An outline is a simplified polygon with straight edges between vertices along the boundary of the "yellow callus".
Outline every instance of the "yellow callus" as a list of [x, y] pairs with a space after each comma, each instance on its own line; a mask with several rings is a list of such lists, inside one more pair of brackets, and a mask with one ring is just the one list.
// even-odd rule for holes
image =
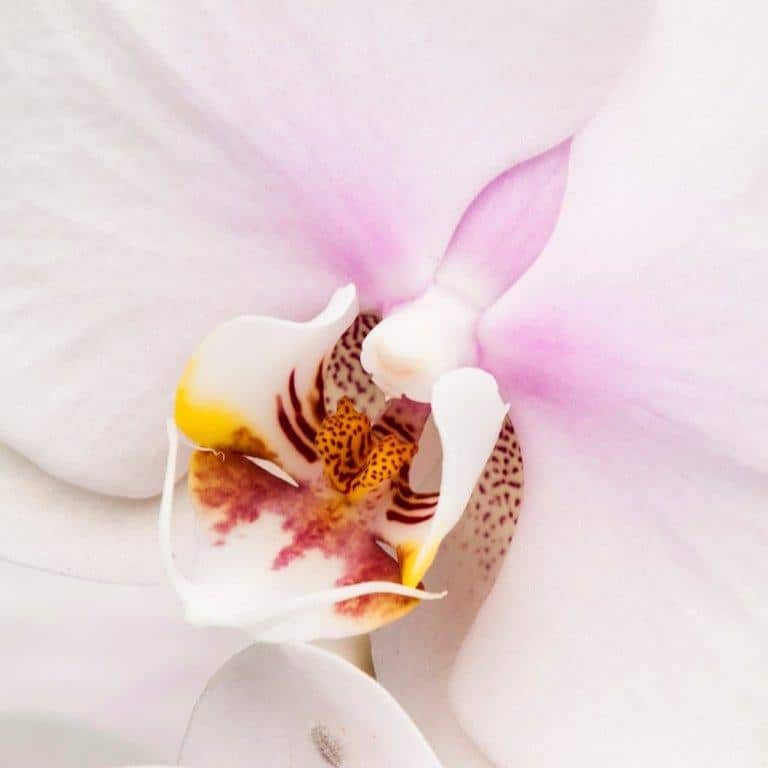
[[398, 545], [396, 550], [401, 572], [401, 582], [408, 587], [418, 587], [427, 571], [434, 560], [440, 544], [423, 545], [417, 542], [407, 542]]
[[184, 434], [200, 446], [220, 450], [230, 450], [256, 457], [274, 461], [276, 456], [263, 439], [253, 432], [247, 425], [244, 416], [225, 404], [193, 395], [192, 384], [198, 360], [193, 358], [187, 364], [176, 391], [174, 418], [177, 426]]

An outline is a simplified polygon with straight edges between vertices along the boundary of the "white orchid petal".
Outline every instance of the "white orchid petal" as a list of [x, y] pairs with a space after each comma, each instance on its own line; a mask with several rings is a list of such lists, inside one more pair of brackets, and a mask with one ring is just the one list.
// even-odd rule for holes
[[395, 764], [404, 768], [440, 768], [440, 763], [412, 722], [386, 690], [351, 664], [328, 652], [312, 646], [256, 644], [235, 656], [214, 675], [200, 699], [192, 716], [180, 757], [186, 768], [207, 768], [212, 765], [241, 766], [268, 765], [272, 768], [322, 768], [364, 765], [368, 768], [388, 768]]
[[417, 525], [410, 525], [393, 522], [386, 528], [387, 540], [393, 542], [401, 553], [404, 584], [417, 585], [433, 561], [441, 541], [456, 524], [462, 515], [478, 480], [498, 438], [508, 407], [501, 400], [495, 380], [490, 374], [476, 368], [459, 368], [441, 376], [434, 385], [432, 396], [432, 419], [439, 435], [442, 455], [441, 464], [440, 496], [434, 511], [425, 522]]
[[563, 427], [548, 408], [526, 401], [513, 414], [526, 458], [525, 498], [517, 532], [504, 567], [461, 652], [455, 674], [452, 703], [466, 729], [494, 762], [553, 768], [577, 755], [586, 764], [605, 767], [619, 763], [630, 768], [658, 764], [678, 768], [693, 765], [757, 767], [765, 753], [763, 719], [768, 703], [764, 681], [768, 673], [768, 571], [765, 479], [737, 470], [726, 472], [716, 461], [681, 460], [673, 446], [639, 436], [619, 444], [610, 428], [593, 421]]
[[617, 76], [642, 33], [649, 2], [634, 0], [606, 10], [603, 2], [517, 0], [513, 3], [461, 4], [447, 13], [441, 4], [389, 3], [375, 9], [335, 2], [316, 9], [278, 4], [225, 3], [212, 14], [200, 5], [136, 3], [93, 5], [7, 2], [0, 27], [5, 66], [3, 149], [4, 180], [14, 189], [1, 209], [0, 234], [4, 254], [0, 348], [4, 402], [0, 438], [60, 478], [105, 493], [141, 497], [158, 493], [162, 481], [163, 423], [176, 370], [203, 332], [228, 317], [253, 311], [303, 319], [312, 315], [332, 287], [355, 278], [368, 304], [404, 299], [426, 283], [464, 209], [487, 182], [512, 164], [563, 139], [590, 114]]
[[511, 423], [507, 420], [461, 519], [441, 543], [440, 550], [426, 578], [427, 583], [444, 587], [448, 594], [443, 601], [426, 604], [401, 620], [379, 630], [372, 637], [377, 678], [401, 701], [444, 762], [468, 768], [490, 768], [490, 764], [470, 738], [456, 717], [450, 695], [450, 681], [455, 657], [481, 606], [492, 587], [512, 540], [523, 493], [523, 469], [519, 443]]
[[477, 363], [476, 327], [479, 315], [478, 310], [449, 290], [433, 285], [416, 300], [399, 305], [371, 330], [363, 343], [360, 358], [361, 365], [371, 376], [376, 385], [389, 397], [405, 396], [419, 402], [430, 403], [434, 383], [444, 374], [459, 367]]
[[215, 118], [215, 127], [225, 133], [233, 152], [269, 192], [265, 195], [249, 184], [248, 194], [200, 192], [227, 218], [242, 227], [278, 229], [320, 245], [328, 266], [358, 283], [364, 304], [402, 299], [427, 282], [465, 208], [489, 181], [514, 163], [564, 140], [592, 113], [623, 68], [643, 32], [652, 3], [635, 0], [607, 11], [602, 3], [559, 0], [477, 4], [464, 0], [447, 11], [437, 2], [415, 5], [400, 0], [374, 10], [333, 1], [320, 8], [239, 5], [220, 9], [215, 17], [186, 8], [182, 21], [174, 8], [156, 8], [143, 31], [153, 48], [166, 57], [194, 104]]
[[112, 498], [74, 487], [48, 475], [23, 457], [4, 446], [0, 446], [0, 511], [5, 533], [0, 539], [0, 559], [97, 581], [145, 584], [162, 582], [164, 578], [161, 559], [156, 544], [157, 500], [144, 501]]
[[219, 450], [235, 450], [257, 458], [272, 461], [299, 480], [311, 475], [318, 467], [313, 442], [325, 408], [323, 387], [317, 383], [322, 377], [322, 363], [359, 312], [355, 286], [350, 285], [335, 292], [322, 312], [310, 321], [299, 323], [263, 316], [241, 317], [220, 325], [207, 336], [188, 364], [177, 389], [175, 419], [180, 429], [199, 446]]
[[64, 713], [54, 715], [37, 711], [14, 712], [10, 711], [0, 711], [0, 759], [3, 765], [13, 768], [103, 768], [127, 761], [143, 761], [152, 758], [152, 750], [114, 732], [95, 727], [84, 718], [68, 716]]
[[768, 107], [760, 74], [768, 65], [768, 55], [759, 30], [768, 19], [764, 6], [745, 4], [744, 13], [729, 13], [717, 3], [707, 3], [693, 15], [684, 2], [663, 5], [654, 32], [624, 83], [601, 114], [573, 142], [569, 183], [558, 228], [541, 258], [485, 317], [479, 329], [484, 365], [498, 377], [510, 399], [530, 393], [566, 411], [598, 410], [626, 428], [661, 431], [688, 444], [686, 450], [709, 450], [759, 469], [767, 466], [768, 447], [753, 424], [768, 421], [768, 381], [765, 375], [765, 295], [768, 282]]
[[0, 662], [3, 692], [0, 702], [0, 763], [4, 766], [56, 766], [97, 768], [135, 763], [175, 763], [191, 708], [211, 673], [244, 644], [243, 633], [190, 627], [180, 617], [175, 597], [168, 587], [102, 584], [42, 572], [26, 567], [0, 562], [0, 630], [3, 647]]

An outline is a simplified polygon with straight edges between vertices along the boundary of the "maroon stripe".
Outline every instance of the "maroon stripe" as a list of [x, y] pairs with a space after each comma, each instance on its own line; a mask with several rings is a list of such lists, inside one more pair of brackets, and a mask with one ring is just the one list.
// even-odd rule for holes
[[404, 498], [399, 493], [393, 498], [393, 503], [405, 510], [419, 510], [432, 508], [437, 504], [437, 500], [430, 502], [418, 502], [410, 501]]
[[291, 373], [289, 379], [289, 391], [292, 407], [293, 407], [295, 420], [297, 425], [305, 437], [306, 437], [313, 446], [316, 438], [316, 431], [305, 419], [302, 412], [302, 405], [297, 393], [295, 383], [295, 368]]
[[278, 394], [277, 398], [278, 420], [279, 424], [287, 438], [301, 455], [310, 463], [315, 462], [318, 457], [313, 447], [307, 445], [296, 432], [287, 415], [282, 403], [282, 399]]
[[399, 473], [398, 473], [400, 480], [397, 484], [397, 489], [400, 494], [404, 494], [412, 499], [427, 499], [439, 497], [439, 491], [431, 492], [416, 492], [411, 489], [408, 484], [408, 477], [410, 468], [410, 464], [404, 464]]
[[405, 494], [411, 499], [432, 499], [436, 501], [439, 496], [439, 491], [428, 493], [419, 493], [412, 491], [409, 487], [400, 487], [400, 492]]
[[327, 414], [325, 405], [324, 394], [323, 361], [321, 359], [315, 379], [315, 389], [317, 397], [317, 400], [314, 404], [314, 414], [318, 422], [321, 423], [325, 418]]
[[407, 431], [392, 417], [388, 415], [383, 415], [381, 421], [386, 425], [396, 432], [408, 442], [413, 442], [413, 435]]
[[395, 510], [389, 509], [386, 514], [387, 520], [394, 521], [406, 524], [416, 524], [427, 521], [433, 517], [434, 513], [422, 516], [410, 516], [399, 513]]

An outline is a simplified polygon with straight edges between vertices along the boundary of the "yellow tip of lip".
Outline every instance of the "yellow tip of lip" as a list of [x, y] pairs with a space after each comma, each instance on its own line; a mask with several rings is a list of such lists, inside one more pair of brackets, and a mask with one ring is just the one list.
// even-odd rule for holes
[[232, 450], [252, 456], [277, 462], [277, 455], [266, 442], [248, 423], [244, 416], [235, 409], [222, 402], [204, 398], [193, 392], [197, 359], [193, 358], [188, 362], [177, 388], [174, 409], [174, 419], [179, 430], [198, 445], [204, 447], [225, 450]]
[[421, 583], [422, 579], [434, 560], [438, 549], [438, 545], [422, 546], [417, 543], [406, 543], [397, 547], [397, 553], [401, 571], [401, 581], [405, 586], [415, 588]]

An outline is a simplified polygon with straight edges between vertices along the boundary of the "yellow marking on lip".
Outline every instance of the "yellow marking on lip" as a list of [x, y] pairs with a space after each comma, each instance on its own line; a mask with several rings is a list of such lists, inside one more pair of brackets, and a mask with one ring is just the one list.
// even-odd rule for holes
[[264, 439], [258, 435], [248, 426], [244, 417], [234, 409], [221, 402], [211, 401], [204, 402], [194, 398], [191, 392], [191, 384], [197, 364], [196, 358], [192, 358], [187, 364], [177, 387], [174, 411], [174, 419], [180, 430], [188, 437], [202, 447], [224, 450], [230, 450], [259, 458], [275, 461], [278, 456], [269, 447]]
[[439, 547], [436, 543], [425, 548], [417, 542], [405, 542], [398, 545], [396, 550], [401, 572], [401, 582], [407, 587], [417, 587], [434, 560]]

